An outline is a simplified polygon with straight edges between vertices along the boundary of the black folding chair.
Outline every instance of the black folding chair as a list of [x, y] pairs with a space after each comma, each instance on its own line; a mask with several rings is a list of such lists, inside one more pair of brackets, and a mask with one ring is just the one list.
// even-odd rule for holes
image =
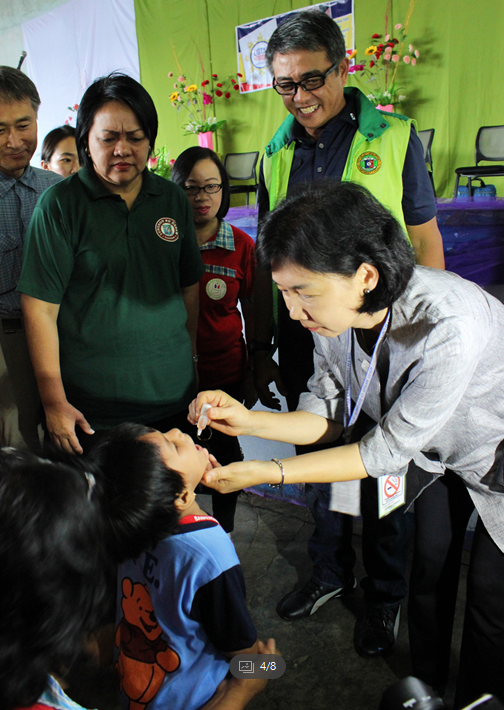
[[458, 189], [460, 177], [466, 177], [469, 197], [473, 195], [472, 184], [472, 180], [476, 178], [482, 179], [488, 177], [504, 176], [504, 165], [488, 166], [479, 166], [478, 163], [483, 160], [488, 161], [504, 161], [504, 125], [498, 126], [488, 126], [480, 127], [477, 134], [475, 146], [475, 166], [455, 168], [456, 180], [453, 198], [456, 198]]
[[256, 174], [256, 167], [259, 155], [259, 151], [244, 153], [228, 153], [225, 157], [224, 164], [230, 180], [246, 182], [250, 180], [254, 180], [254, 184], [230, 185], [230, 194], [246, 193], [246, 204], [249, 205], [249, 193], [257, 193], [258, 185]]

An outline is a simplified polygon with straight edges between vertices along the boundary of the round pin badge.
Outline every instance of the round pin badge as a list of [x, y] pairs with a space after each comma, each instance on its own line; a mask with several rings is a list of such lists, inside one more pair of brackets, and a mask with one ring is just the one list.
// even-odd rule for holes
[[222, 279], [214, 278], [209, 281], [206, 286], [206, 292], [209, 297], [213, 300], [218, 300], [222, 299], [225, 295], [227, 291], [227, 287], [226, 283]]
[[161, 218], [156, 222], [155, 229], [157, 235], [162, 239], [169, 242], [174, 242], [178, 240], [179, 236], [176, 221], [172, 218]]
[[381, 159], [376, 153], [367, 151], [361, 154], [357, 159], [357, 167], [361, 173], [369, 175], [376, 173], [380, 169], [381, 165]]

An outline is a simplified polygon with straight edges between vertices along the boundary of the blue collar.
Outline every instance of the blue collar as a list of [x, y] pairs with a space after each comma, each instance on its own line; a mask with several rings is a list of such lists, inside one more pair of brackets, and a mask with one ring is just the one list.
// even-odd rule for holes
[[205, 243], [199, 247], [201, 251], [214, 249], [218, 247], [231, 251], [235, 251], [235, 245], [233, 233], [231, 226], [226, 221], [222, 220], [215, 239]]
[[61, 687], [52, 676], [48, 676], [48, 686], [37, 702], [42, 705], [46, 705], [57, 710], [84, 710], [82, 707], [70, 699], [64, 692]]

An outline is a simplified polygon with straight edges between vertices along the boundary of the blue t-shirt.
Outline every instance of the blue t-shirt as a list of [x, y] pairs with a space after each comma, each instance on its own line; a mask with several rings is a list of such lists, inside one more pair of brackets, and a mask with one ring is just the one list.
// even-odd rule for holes
[[130, 560], [119, 567], [116, 643], [122, 706], [128, 710], [131, 700], [146, 704], [150, 710], [196, 710], [209, 700], [229, 670], [229, 660], [222, 654], [251, 647], [256, 641], [256, 632], [246, 605], [243, 574], [232, 542], [214, 519], [207, 515], [183, 517], [178, 533], [160, 542], [153, 551], [145, 552], [137, 560]]

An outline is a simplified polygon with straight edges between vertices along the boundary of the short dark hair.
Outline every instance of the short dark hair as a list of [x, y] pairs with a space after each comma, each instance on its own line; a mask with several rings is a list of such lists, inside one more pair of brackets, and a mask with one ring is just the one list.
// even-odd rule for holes
[[90, 487], [83, 471], [78, 466], [39, 458], [35, 454], [3, 448], [0, 452], [0, 568], [2, 572], [0, 593], [0, 708], [9, 710], [34, 704], [47, 686], [49, 673], [64, 673], [72, 663], [82, 646], [85, 634], [97, 629], [102, 622], [102, 616], [108, 595], [106, 579], [107, 564], [102, 553], [100, 512], [89, 498]]
[[293, 14], [281, 23], [276, 29], [269, 40], [266, 52], [266, 60], [269, 71], [273, 74], [273, 60], [276, 53], [287, 54], [303, 50], [307, 50], [312, 52], [325, 50], [331, 65], [339, 65], [346, 56], [345, 42], [341, 31], [337, 23], [324, 13], [317, 9]]
[[226, 169], [214, 151], [208, 148], [195, 146], [185, 150], [179, 155], [174, 164], [172, 169], [171, 180], [183, 188], [192, 170], [196, 163], [202, 160], [208, 159], [212, 160], [217, 167], [219, 171], [222, 184], [222, 198], [221, 205], [216, 216], [220, 222], [226, 215], [230, 206], [230, 191], [229, 178]]
[[148, 92], [134, 78], [119, 72], [113, 72], [107, 76], [96, 79], [86, 91], [81, 100], [77, 114], [76, 133], [76, 141], [80, 162], [91, 170], [93, 162], [87, 153], [89, 132], [93, 124], [97, 111], [109, 102], [115, 101], [123, 103], [133, 111], [149, 141], [150, 155], [154, 148], [158, 127], [158, 118], [154, 103]]
[[6, 103], [10, 104], [29, 100], [36, 115], [41, 102], [41, 100], [35, 85], [28, 76], [19, 70], [9, 66], [0, 66], [0, 103]]
[[45, 162], [49, 162], [58, 144], [66, 138], [71, 137], [75, 138], [75, 128], [69, 125], [64, 125], [51, 130], [45, 137], [42, 145], [41, 156], [41, 160]]
[[106, 528], [105, 541], [108, 550], [115, 562], [121, 563], [128, 559], [135, 558], [148, 549], [153, 549], [160, 541], [173, 533], [178, 528], [179, 516], [174, 504], [185, 488], [181, 475], [166, 466], [156, 445], [142, 438], [154, 430], [140, 424], [124, 423], [112, 429], [92, 451], [88, 459], [102, 472], [97, 477], [97, 499], [102, 508]]
[[414, 268], [414, 253], [400, 225], [388, 210], [376, 200], [366, 188], [350, 182], [340, 182], [333, 179], [326, 179], [297, 186], [262, 222], [258, 240], [257, 255], [261, 267], [280, 268], [287, 264], [294, 264], [316, 273], [352, 277], [363, 262], [377, 267], [379, 275], [379, 281], [375, 289], [365, 296], [359, 313], [373, 313], [389, 307], [405, 290]]

